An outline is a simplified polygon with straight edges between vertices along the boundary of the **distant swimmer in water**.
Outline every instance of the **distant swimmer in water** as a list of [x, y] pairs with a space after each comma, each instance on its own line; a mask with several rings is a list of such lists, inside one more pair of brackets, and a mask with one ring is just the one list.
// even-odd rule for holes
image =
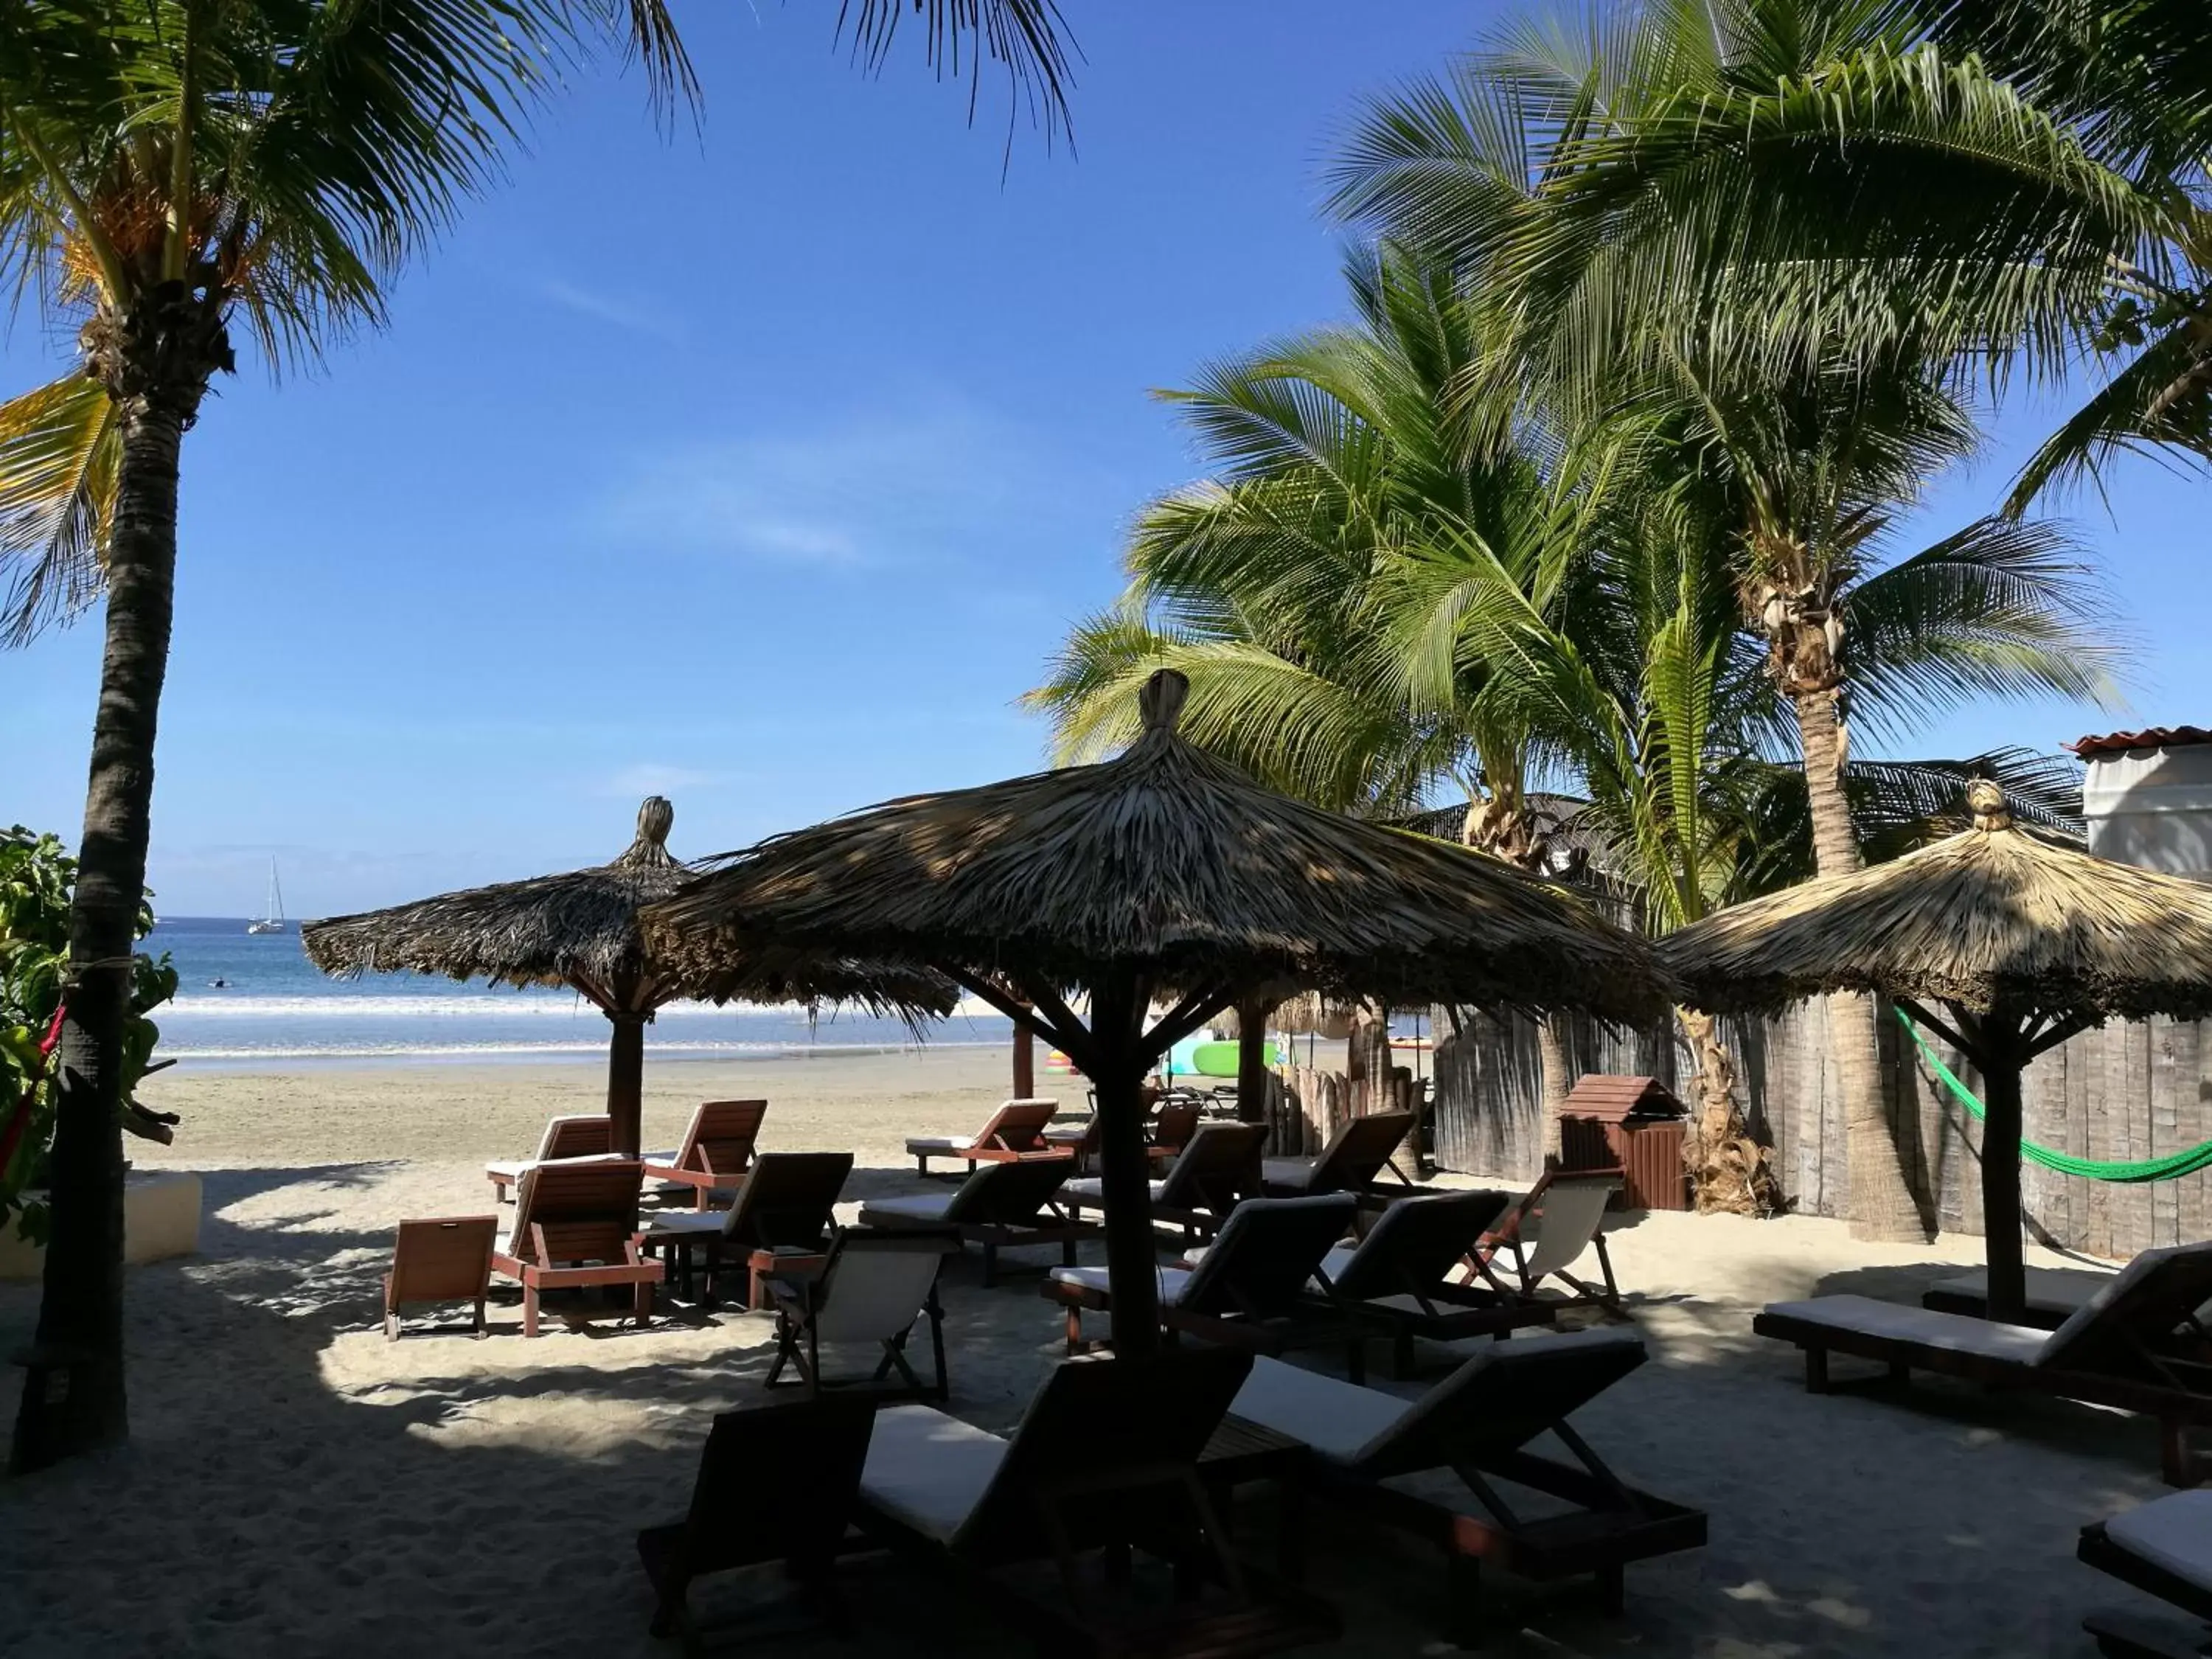
[[226, 979], [219, 977], [210, 982], [213, 988], [228, 988], [228, 982]]

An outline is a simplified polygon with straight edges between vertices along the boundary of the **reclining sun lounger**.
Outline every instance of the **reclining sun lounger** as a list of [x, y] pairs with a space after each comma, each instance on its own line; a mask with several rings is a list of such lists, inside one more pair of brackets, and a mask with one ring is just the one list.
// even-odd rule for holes
[[691, 1188], [695, 1208], [707, 1209], [714, 1189], [735, 1189], [750, 1164], [767, 1107], [765, 1100], [726, 1100], [703, 1103], [695, 1109], [681, 1146], [673, 1151], [643, 1154], [647, 1177]]
[[[654, 1637], [678, 1636], [689, 1653], [700, 1652], [702, 1632], [692, 1618], [687, 1600], [691, 1583], [709, 1574], [781, 1560], [817, 1617], [839, 1628], [845, 1623], [835, 1596], [833, 1567], [854, 1506], [874, 1418], [874, 1401], [861, 1395], [768, 1402], [715, 1417], [703, 1451], [684, 1517], [639, 1530], [636, 1548], [657, 1599], [650, 1629]], [[748, 1636], [781, 1634], [749, 1620]]]
[[[1353, 1224], [1358, 1206], [1352, 1194], [1341, 1194], [1294, 1199], [1253, 1199], [1238, 1206], [1194, 1267], [1163, 1267], [1158, 1273], [1161, 1324], [1167, 1330], [1270, 1352], [1326, 1344], [1344, 1344], [1353, 1376], [1360, 1375], [1363, 1329], [1343, 1309], [1313, 1297], [1308, 1289], [1325, 1256]], [[1081, 1319], [1085, 1311], [1111, 1313], [1112, 1299], [1106, 1268], [1066, 1267], [1052, 1270], [1040, 1292], [1064, 1309], [1068, 1352], [1085, 1351]]]
[[[894, 1369], [912, 1395], [942, 1401], [948, 1394], [942, 1318], [935, 1285], [943, 1258], [960, 1249], [957, 1237], [944, 1230], [879, 1232], [840, 1229], [820, 1272], [791, 1279], [770, 1278], [767, 1287], [777, 1313], [777, 1352], [764, 1385], [777, 1388], [787, 1364], [798, 1372], [798, 1382], [817, 1393], [836, 1384], [823, 1369], [822, 1348], [859, 1348], [873, 1364], [868, 1381], [879, 1387]], [[916, 1321], [927, 1317], [933, 1366], [933, 1382], [924, 1383], [905, 1356], [907, 1340]]]
[[[2090, 1270], [2059, 1269], [2026, 1267], [2026, 1305], [2021, 1323], [2054, 1331], [2093, 1299], [2096, 1293], [2112, 1280], [2114, 1274]], [[1922, 1294], [1921, 1306], [1933, 1310], [1981, 1318], [1988, 1317], [1986, 1270], [1976, 1270], [1938, 1281]]]
[[1364, 1194], [1376, 1182], [1416, 1120], [1411, 1112], [1378, 1112], [1351, 1119], [1341, 1127], [1320, 1154], [1311, 1158], [1267, 1158], [1261, 1163], [1261, 1189], [1269, 1196], [1294, 1196], [1342, 1191]]
[[[865, 1532], [921, 1561], [934, 1576], [951, 1568], [998, 1607], [1026, 1621], [1054, 1651], [1078, 1639], [1085, 1651], [1227, 1656], [1272, 1652], [1334, 1633], [1322, 1609], [1279, 1592], [1260, 1600], [1258, 1580], [1228, 1551], [1197, 1463], [1253, 1361], [1235, 1350], [1206, 1347], [1133, 1358], [1073, 1358], [1056, 1366], [1007, 1439], [924, 1406], [898, 1406], [879, 1410], [860, 1486], [859, 1518]], [[1123, 1597], [1101, 1595], [1082, 1560], [1096, 1551], [1136, 1552], [1172, 1565], [1180, 1595], [1150, 1630], [1129, 1627]], [[1056, 1564], [1060, 1597], [1048, 1599], [1053, 1583], [1029, 1566], [1042, 1559]]]
[[2157, 1419], [2161, 1431], [2161, 1470], [2170, 1485], [2191, 1484], [2190, 1426], [2212, 1420], [2212, 1340], [2196, 1322], [2196, 1311], [2212, 1297], [2212, 1244], [2145, 1250], [2053, 1333], [1850, 1295], [1770, 1305], [1753, 1320], [1756, 1333], [1794, 1344], [1804, 1351], [1808, 1389], [1826, 1391], [1831, 1352], [1883, 1362], [1899, 1381], [1916, 1369], [2004, 1388], [2140, 1413]]
[[[1485, 1562], [1537, 1580], [1592, 1573], [1609, 1611], [1620, 1611], [1627, 1563], [1702, 1546], [1707, 1538], [1705, 1513], [1636, 1491], [1619, 1480], [1565, 1420], [1645, 1359], [1639, 1336], [1615, 1328], [1572, 1333], [1538, 1334], [1488, 1347], [1413, 1401], [1261, 1358], [1231, 1408], [1235, 1416], [1303, 1442], [1314, 1452], [1320, 1492], [1444, 1548], [1449, 1570], [1449, 1638], [1466, 1645], [1478, 1638], [1476, 1593]], [[1526, 1448], [1548, 1431], [1567, 1449], [1574, 1465], [1537, 1455]]]
[[982, 1250], [982, 1285], [988, 1288], [995, 1284], [998, 1251], [1002, 1248], [1060, 1244], [1065, 1265], [1074, 1265], [1077, 1243], [1102, 1235], [1098, 1224], [1081, 1220], [1059, 1201], [1059, 1192], [1073, 1168], [1069, 1159], [987, 1164], [977, 1168], [952, 1194], [877, 1198], [863, 1204], [858, 1218], [860, 1226], [892, 1229], [936, 1226], [954, 1228], [963, 1243], [980, 1243]]
[[[1187, 1145], [1198, 1128], [1203, 1110], [1198, 1103], [1184, 1101], [1167, 1101], [1158, 1106], [1147, 1123], [1147, 1157], [1158, 1164], [1170, 1162]], [[1042, 1136], [1047, 1146], [1072, 1152], [1078, 1176], [1085, 1173], [1097, 1156], [1101, 1124], [1095, 1113], [1084, 1124], [1048, 1127]]]
[[496, 1201], [507, 1199], [510, 1188], [520, 1181], [524, 1172], [535, 1163], [586, 1157], [605, 1157], [612, 1152], [612, 1118], [605, 1115], [558, 1116], [550, 1119], [535, 1156], [526, 1159], [491, 1161], [485, 1165], [486, 1175], [495, 1186]]
[[385, 1334], [390, 1341], [399, 1338], [402, 1306], [410, 1303], [473, 1301], [472, 1333], [479, 1340], [486, 1334], [485, 1304], [499, 1224], [495, 1216], [404, 1219], [398, 1227], [392, 1268], [383, 1278]]
[[[1478, 1278], [1501, 1292], [1533, 1300], [1547, 1280], [1556, 1279], [1569, 1290], [1561, 1305], [1597, 1304], [1616, 1313], [1624, 1312], [1601, 1226], [1607, 1205], [1622, 1182], [1620, 1171], [1547, 1172], [1468, 1258], [1472, 1279]], [[1594, 1250], [1603, 1283], [1595, 1285], [1571, 1271]]]
[[2201, 1659], [2212, 1644], [2212, 1490], [2196, 1488], [2158, 1498], [2082, 1529], [2076, 1553], [2081, 1561], [2176, 1607], [2199, 1622], [2193, 1626], [2127, 1611], [2094, 1611], [2082, 1621], [2107, 1659]]
[[1062, 1148], [1048, 1146], [1043, 1138], [1046, 1127], [1057, 1113], [1057, 1100], [1036, 1098], [1006, 1101], [974, 1137], [916, 1137], [906, 1141], [906, 1152], [915, 1158], [919, 1173], [927, 1176], [930, 1158], [960, 1160], [969, 1164], [1005, 1161], [1027, 1157], [1066, 1155]]
[[546, 1290], [629, 1285], [635, 1288], [634, 1312], [640, 1327], [650, 1322], [655, 1286], [665, 1276], [662, 1264], [642, 1258], [636, 1226], [643, 1167], [636, 1161], [608, 1157], [534, 1164], [522, 1175], [512, 1231], [498, 1237], [491, 1262], [495, 1271], [520, 1281], [523, 1286], [524, 1334], [537, 1336], [541, 1292]]
[[744, 1307], [760, 1305], [764, 1274], [750, 1272], [757, 1252], [768, 1258], [780, 1252], [817, 1256], [827, 1251], [834, 1210], [854, 1161], [851, 1152], [763, 1153], [756, 1160], [732, 1206], [726, 1211], [664, 1211], [649, 1217], [641, 1236], [647, 1252], [670, 1252], [679, 1258], [680, 1293], [690, 1295], [694, 1247], [704, 1253], [705, 1301], [717, 1299], [720, 1274], [726, 1266], [752, 1273]]
[[[1150, 1183], [1153, 1221], [1182, 1228], [1187, 1243], [1213, 1236], [1241, 1201], [1257, 1194], [1266, 1125], [1211, 1122], [1201, 1126], [1162, 1178]], [[1096, 1177], [1067, 1182], [1063, 1192], [1075, 1208], [1103, 1210], [1103, 1182]]]
[[1451, 1283], [1449, 1276], [1514, 1200], [1510, 1194], [1480, 1189], [1422, 1194], [1394, 1200], [1357, 1245], [1332, 1249], [1321, 1266], [1334, 1302], [1392, 1338], [1392, 1375], [1403, 1378], [1412, 1370], [1415, 1338], [1449, 1342], [1484, 1334], [1500, 1338], [1514, 1329], [1553, 1322], [1555, 1304], [1486, 1285]]

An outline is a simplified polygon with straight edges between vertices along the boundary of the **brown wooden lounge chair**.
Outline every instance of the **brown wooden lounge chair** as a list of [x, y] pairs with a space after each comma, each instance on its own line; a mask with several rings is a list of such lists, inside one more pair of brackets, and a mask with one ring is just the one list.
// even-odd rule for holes
[[[780, 1253], [818, 1256], [826, 1253], [834, 1209], [854, 1162], [851, 1152], [762, 1153], [756, 1160], [732, 1207], [725, 1212], [666, 1210], [648, 1217], [641, 1238], [648, 1254], [674, 1254], [679, 1259], [680, 1293], [690, 1295], [694, 1248], [704, 1252], [705, 1301], [717, 1300], [719, 1276], [726, 1267], [750, 1272], [757, 1253], [765, 1259]], [[742, 1305], [759, 1305], [762, 1275], [757, 1275]]]
[[1048, 1145], [1043, 1138], [1045, 1129], [1057, 1113], [1056, 1100], [1035, 1098], [1006, 1101], [972, 1139], [952, 1137], [916, 1137], [906, 1141], [906, 1152], [915, 1158], [918, 1172], [927, 1176], [929, 1158], [957, 1159], [969, 1164], [1045, 1156], [1066, 1156], [1066, 1149]]
[[893, 1230], [933, 1226], [951, 1228], [963, 1243], [979, 1243], [982, 1249], [982, 1284], [987, 1289], [995, 1283], [1000, 1249], [1059, 1244], [1066, 1265], [1073, 1266], [1079, 1242], [1103, 1236], [1098, 1224], [1081, 1220], [1059, 1201], [1060, 1189], [1072, 1171], [1070, 1160], [1004, 1161], [979, 1166], [954, 1193], [871, 1199], [859, 1211], [860, 1225]]
[[[1565, 1419], [1645, 1360], [1642, 1340], [1632, 1331], [1604, 1328], [1571, 1333], [1542, 1334], [1488, 1346], [1413, 1401], [1261, 1358], [1231, 1407], [1235, 1416], [1303, 1442], [1313, 1451], [1318, 1491], [1443, 1549], [1449, 1569], [1449, 1638], [1462, 1645], [1480, 1639], [1476, 1590], [1485, 1562], [1537, 1580], [1593, 1574], [1608, 1612], [1620, 1611], [1628, 1563], [1705, 1545], [1705, 1514], [1650, 1496], [1621, 1482]], [[1532, 1454], [1527, 1446], [1548, 1431], [1574, 1457], [1573, 1465]], [[1457, 1490], [1401, 1480], [1431, 1470], [1457, 1477]], [[1504, 1486], [1545, 1495], [1534, 1501]]]
[[2152, 1416], [2161, 1427], [2161, 1470], [2169, 1485], [2191, 1485], [2194, 1463], [2187, 1439], [2191, 1426], [2212, 1421], [2212, 1338], [2197, 1321], [2197, 1312], [2212, 1296], [2212, 1244], [2146, 1250], [2053, 1333], [1850, 1295], [1770, 1305], [1753, 1319], [1756, 1333], [1794, 1344], [1804, 1351], [1808, 1389], [1826, 1392], [1832, 1352], [1881, 1362], [1899, 1382], [1915, 1370]]
[[[957, 1235], [941, 1229], [889, 1231], [839, 1230], [819, 1273], [769, 1280], [768, 1290], [776, 1310], [778, 1350], [764, 1384], [777, 1388], [787, 1363], [798, 1373], [797, 1382], [817, 1393], [836, 1384], [822, 1369], [823, 1346], [858, 1347], [876, 1362], [868, 1380], [878, 1391], [894, 1370], [910, 1395], [942, 1401], [948, 1395], [940, 1305], [936, 1284], [943, 1258], [960, 1249]], [[921, 1317], [927, 1321], [934, 1379], [926, 1384], [905, 1357], [908, 1334]]]
[[[714, 1418], [695, 1479], [688, 1513], [678, 1520], [639, 1530], [638, 1553], [657, 1600], [650, 1629], [655, 1637], [678, 1636], [688, 1655], [706, 1651], [687, 1601], [691, 1583], [710, 1574], [781, 1560], [819, 1620], [841, 1628], [845, 1622], [834, 1590], [834, 1565], [854, 1509], [874, 1418], [874, 1401], [859, 1395], [763, 1403]], [[747, 1636], [783, 1633], [750, 1621]]]
[[[1620, 1170], [1547, 1172], [1468, 1257], [1469, 1283], [1479, 1279], [1503, 1294], [1534, 1300], [1549, 1279], [1557, 1279], [1569, 1291], [1559, 1305], [1595, 1304], [1626, 1315], [1601, 1227], [1608, 1202], [1623, 1182]], [[1595, 1285], [1570, 1271], [1594, 1250], [1603, 1283]]]
[[2197, 1622], [2192, 1625], [2126, 1610], [2097, 1610], [2082, 1621], [2106, 1659], [2201, 1659], [2212, 1645], [2212, 1490], [2197, 1488], [2162, 1497], [2082, 1529], [2077, 1549], [2079, 1560], [2176, 1607]]
[[[1237, 1123], [1204, 1123], [1161, 1178], [1150, 1183], [1154, 1222], [1179, 1227], [1191, 1243], [1216, 1234], [1240, 1201], [1257, 1194], [1266, 1125]], [[1063, 1190], [1074, 1208], [1103, 1210], [1103, 1184], [1097, 1177], [1068, 1181]]]
[[402, 1306], [410, 1303], [471, 1301], [474, 1304], [471, 1331], [479, 1340], [486, 1334], [485, 1304], [498, 1226], [496, 1215], [402, 1220], [397, 1231], [392, 1269], [383, 1276], [384, 1328], [388, 1341], [398, 1339]]
[[[1170, 1163], [1187, 1145], [1200, 1124], [1203, 1108], [1194, 1102], [1174, 1100], [1162, 1103], [1153, 1112], [1147, 1125], [1147, 1157], [1158, 1165]], [[1085, 1175], [1097, 1157], [1101, 1125], [1095, 1113], [1083, 1125], [1047, 1128], [1042, 1138], [1048, 1146], [1071, 1151], [1074, 1160], [1073, 1174]]]
[[1262, 1192], [1270, 1196], [1294, 1196], [1343, 1191], [1363, 1194], [1373, 1186], [1416, 1121], [1411, 1112], [1380, 1112], [1350, 1119], [1338, 1131], [1321, 1153], [1313, 1158], [1267, 1158], [1261, 1163]]
[[663, 1264], [644, 1259], [640, 1251], [637, 1218], [643, 1170], [637, 1161], [605, 1157], [536, 1164], [522, 1176], [512, 1231], [499, 1239], [491, 1259], [494, 1270], [522, 1283], [525, 1337], [537, 1336], [541, 1292], [546, 1290], [628, 1285], [635, 1287], [634, 1314], [641, 1328], [650, 1322], [655, 1285], [664, 1278]]
[[[1066, 1359], [1052, 1371], [1009, 1439], [988, 1433], [927, 1406], [897, 1406], [879, 1410], [861, 1482], [858, 1517], [863, 1531], [915, 1559], [933, 1577], [955, 1571], [994, 1607], [1036, 1632], [1041, 1650], [1115, 1654], [1232, 1656], [1272, 1652], [1334, 1634], [1334, 1620], [1318, 1602], [1261, 1580], [1230, 1552], [1197, 1464], [1253, 1361], [1229, 1348], [1193, 1348], [1136, 1358]], [[1180, 1595], [1146, 1604], [1115, 1591], [1130, 1575], [1110, 1570], [1134, 1553], [1170, 1565]], [[1085, 1561], [1101, 1550], [1109, 1559], [1104, 1587]], [[1055, 1563], [1057, 1583], [1030, 1568], [1039, 1559]]]
[[[2026, 1300], [2021, 1323], [2054, 1331], [2093, 1299], [2115, 1277], [2112, 1273], [2083, 1269], [2058, 1269], [2032, 1267], [2025, 1268]], [[1981, 1318], [1988, 1317], [1986, 1270], [1975, 1270], [1939, 1280], [1922, 1294], [1921, 1305], [1932, 1310]]]
[[510, 1196], [509, 1189], [520, 1182], [524, 1172], [535, 1163], [577, 1158], [609, 1156], [612, 1152], [612, 1118], [607, 1115], [556, 1116], [549, 1121], [536, 1154], [529, 1159], [491, 1161], [485, 1165], [486, 1175], [495, 1186], [496, 1200], [502, 1201]]
[[[1309, 1289], [1324, 1258], [1355, 1223], [1358, 1206], [1352, 1194], [1337, 1194], [1293, 1199], [1254, 1199], [1240, 1204], [1194, 1267], [1160, 1268], [1158, 1276], [1160, 1322], [1165, 1331], [1274, 1354], [1299, 1347], [1343, 1345], [1353, 1376], [1361, 1375], [1363, 1328], [1332, 1300], [1316, 1301]], [[1040, 1292], [1064, 1310], [1068, 1353], [1084, 1352], [1083, 1313], [1111, 1313], [1112, 1297], [1106, 1268], [1074, 1267], [1052, 1270]]]
[[735, 1189], [750, 1164], [768, 1103], [763, 1100], [726, 1100], [703, 1103], [695, 1109], [681, 1146], [672, 1152], [644, 1154], [647, 1177], [691, 1188], [696, 1209], [707, 1209], [714, 1189]]

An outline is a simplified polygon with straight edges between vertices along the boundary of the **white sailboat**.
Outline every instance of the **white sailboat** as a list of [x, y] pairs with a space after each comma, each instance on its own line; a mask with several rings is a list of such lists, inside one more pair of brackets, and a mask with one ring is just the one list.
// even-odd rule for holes
[[283, 933], [287, 926], [283, 913], [281, 889], [276, 861], [272, 856], [270, 862], [269, 892], [266, 908], [263, 917], [250, 921], [246, 930], [248, 934], [258, 935]]

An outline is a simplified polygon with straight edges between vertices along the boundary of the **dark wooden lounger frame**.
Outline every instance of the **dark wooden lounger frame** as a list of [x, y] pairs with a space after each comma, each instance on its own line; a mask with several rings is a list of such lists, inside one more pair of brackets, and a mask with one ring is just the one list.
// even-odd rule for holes
[[[632, 1285], [634, 1316], [641, 1328], [650, 1323], [655, 1286], [665, 1278], [664, 1264], [644, 1258], [636, 1226], [636, 1204], [643, 1172], [640, 1163], [617, 1162], [538, 1164], [526, 1172], [518, 1194], [517, 1225], [507, 1250], [492, 1255], [493, 1269], [522, 1284], [525, 1337], [538, 1335], [540, 1297], [546, 1290]], [[593, 1212], [556, 1209], [549, 1218], [538, 1218], [538, 1192], [555, 1184], [576, 1188], [605, 1203]]]
[[1037, 1158], [1068, 1158], [1073, 1156], [1072, 1149], [1046, 1144], [1042, 1133], [1057, 1115], [1057, 1102], [1040, 1097], [1005, 1101], [969, 1144], [947, 1146], [929, 1144], [926, 1137], [908, 1140], [905, 1150], [915, 1158], [918, 1174], [929, 1176], [929, 1158], [957, 1160], [971, 1168], [975, 1163]]
[[[1265, 1126], [1237, 1123], [1203, 1123], [1164, 1177], [1164, 1197], [1181, 1185], [1196, 1184], [1200, 1203], [1154, 1202], [1151, 1211], [1154, 1224], [1178, 1228], [1186, 1244], [1202, 1243], [1216, 1236], [1239, 1203], [1259, 1194]], [[1186, 1172], [1180, 1182], [1177, 1175], [1193, 1149], [1222, 1146], [1222, 1131], [1246, 1131], [1234, 1138], [1249, 1142], [1230, 1156], [1209, 1156], [1203, 1169]], [[1104, 1209], [1103, 1196], [1070, 1194], [1066, 1202], [1073, 1209]]]
[[673, 1161], [647, 1161], [645, 1167], [647, 1178], [690, 1188], [695, 1208], [708, 1209], [714, 1189], [733, 1189], [739, 1186], [752, 1161], [769, 1102], [763, 1099], [707, 1101], [696, 1108]]
[[[2212, 1643], [2212, 1632], [2172, 1621], [2159, 1620], [2129, 1611], [2098, 1610], [2084, 1618], [2083, 1629], [2096, 1639], [2106, 1659], [2197, 1659]], [[2148, 1562], [2110, 1540], [2104, 1522], [2083, 1528], [2077, 1547], [2077, 1558], [2085, 1564], [2166, 1601], [2207, 1624], [2212, 1624], [2212, 1595], [2197, 1585]]]

